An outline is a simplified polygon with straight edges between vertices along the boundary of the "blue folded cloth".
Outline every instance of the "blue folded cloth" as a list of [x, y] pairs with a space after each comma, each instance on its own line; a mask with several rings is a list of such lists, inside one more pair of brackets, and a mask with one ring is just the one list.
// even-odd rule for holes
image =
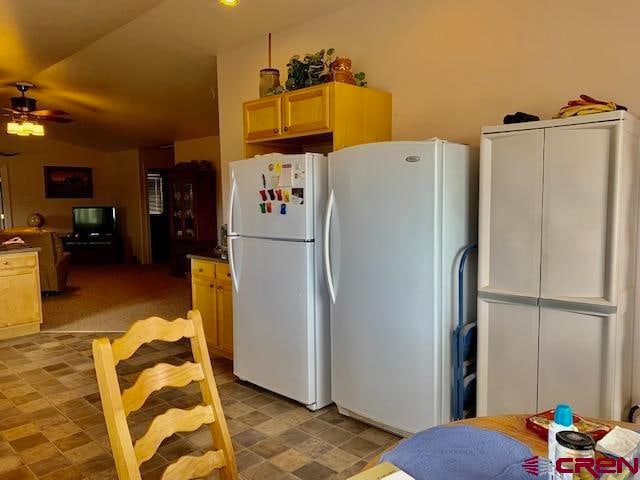
[[391, 462], [417, 480], [531, 480], [535, 477], [523, 469], [523, 462], [534, 455], [529, 447], [516, 440], [501, 433], [474, 427], [473, 426], [442, 426], [429, 429], [399, 443], [397, 447], [382, 456], [382, 461]]

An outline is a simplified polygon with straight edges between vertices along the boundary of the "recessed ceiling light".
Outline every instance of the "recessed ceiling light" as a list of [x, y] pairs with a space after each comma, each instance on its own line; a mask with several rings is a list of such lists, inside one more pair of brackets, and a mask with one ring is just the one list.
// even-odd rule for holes
[[232, 7], [237, 6], [239, 2], [239, 0], [219, 0], [219, 3], [225, 6]]

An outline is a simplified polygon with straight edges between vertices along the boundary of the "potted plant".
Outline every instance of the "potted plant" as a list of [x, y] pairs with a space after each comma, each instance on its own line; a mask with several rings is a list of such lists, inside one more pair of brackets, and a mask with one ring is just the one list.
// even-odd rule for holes
[[[294, 55], [287, 64], [288, 76], [284, 86], [278, 86], [270, 90], [268, 94], [273, 95], [321, 84], [334, 80], [333, 70], [334, 62], [340, 60], [340, 65], [344, 65], [347, 60], [350, 67], [350, 60], [346, 59], [342, 58], [334, 60], [333, 56], [335, 52], [335, 48], [330, 48], [326, 50], [323, 49], [313, 54], [307, 54], [302, 57], [299, 55]], [[361, 86], [366, 86], [365, 76], [365, 72], [359, 72], [353, 75], [354, 84]], [[352, 83], [350, 80], [345, 83]]]

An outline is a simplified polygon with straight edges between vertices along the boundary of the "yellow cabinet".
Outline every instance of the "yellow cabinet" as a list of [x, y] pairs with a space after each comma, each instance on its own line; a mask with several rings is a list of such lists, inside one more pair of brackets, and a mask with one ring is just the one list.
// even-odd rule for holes
[[215, 290], [216, 286], [214, 279], [193, 273], [192, 278], [192, 302], [193, 308], [197, 308], [200, 312], [202, 316], [205, 335], [208, 344], [213, 345], [218, 345], [217, 324], [217, 311]]
[[192, 277], [192, 307], [199, 310], [202, 316], [207, 343], [212, 353], [231, 359], [233, 358], [233, 318], [232, 295], [229, 266], [225, 263], [197, 258], [193, 258], [191, 267]]
[[330, 90], [328, 84], [316, 87], [308, 88], [283, 95], [282, 99], [282, 103], [284, 114], [284, 125], [283, 129], [286, 134], [316, 133], [321, 133], [330, 129]]
[[248, 140], [258, 140], [268, 138], [279, 137], [282, 133], [282, 114], [281, 101], [280, 97], [274, 96], [268, 98], [246, 103], [244, 110], [244, 125], [245, 135]]
[[244, 131], [244, 155], [248, 158], [258, 154], [275, 152], [286, 153], [301, 153], [307, 151], [314, 151], [324, 153], [350, 146], [365, 143], [387, 141], [391, 139], [391, 95], [385, 92], [342, 83], [333, 82], [243, 103]]
[[219, 348], [228, 352], [233, 352], [233, 318], [232, 291], [231, 282], [224, 280], [217, 280], [217, 308], [218, 328], [217, 335]]
[[17, 250], [0, 252], [0, 340], [39, 332], [42, 321], [42, 313], [40, 283], [37, 250], [27, 249], [21, 251]]

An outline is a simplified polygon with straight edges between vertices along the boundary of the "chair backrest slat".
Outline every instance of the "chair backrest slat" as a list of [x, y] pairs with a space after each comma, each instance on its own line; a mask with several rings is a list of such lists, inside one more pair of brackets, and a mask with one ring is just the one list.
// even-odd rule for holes
[[112, 346], [107, 338], [100, 338], [93, 341], [92, 348], [97, 379], [99, 387], [105, 420], [118, 476], [122, 480], [141, 480], [141, 475], [138, 467], [129, 429], [124, 411], [116, 372], [113, 360]]
[[152, 317], [145, 320], [136, 321], [123, 336], [114, 340], [112, 346], [115, 366], [121, 361], [129, 358], [143, 345], [156, 340], [168, 342], [174, 342], [182, 338], [192, 338], [194, 334], [193, 322], [186, 319], [180, 318], [169, 322], [158, 317]]
[[202, 368], [198, 363], [187, 362], [179, 366], [176, 366], [164, 363], [143, 370], [136, 380], [133, 386], [123, 391], [122, 398], [125, 414], [129, 415], [132, 411], [136, 411], [140, 409], [151, 394], [165, 387], [183, 387], [194, 381], [201, 381], [205, 377]]
[[[238, 480], [238, 473], [231, 440], [215, 382], [205, 339], [200, 313], [196, 310], [188, 312], [187, 319], [180, 318], [170, 322], [157, 317], [135, 322], [126, 334], [110, 343], [107, 338], [96, 339], [93, 343], [93, 352], [97, 378], [106, 423], [119, 480], [141, 480], [140, 465], [155, 454], [162, 441], [176, 433], [194, 431], [206, 423], [209, 427], [213, 441], [213, 450], [199, 456], [184, 456], [165, 469], [162, 480], [188, 480], [205, 476], [217, 469], [221, 480]], [[173, 342], [182, 338], [190, 338], [194, 361], [177, 366], [162, 364], [143, 370], [131, 387], [121, 393], [115, 366], [121, 361], [131, 357], [142, 345], [157, 340]], [[170, 409], [152, 420], [146, 433], [133, 444], [126, 415], [141, 408], [152, 393], [166, 387], [181, 387], [195, 381], [199, 383], [204, 403], [190, 410]]]
[[225, 455], [221, 449], [216, 451], [210, 451], [199, 457], [193, 456], [183, 456], [176, 462], [168, 467], [162, 475], [161, 480], [187, 480], [204, 477], [216, 469], [222, 468], [225, 464]]
[[135, 442], [134, 449], [139, 466], [152, 457], [164, 439], [168, 438], [178, 432], [190, 432], [195, 430], [204, 424], [209, 424], [213, 423], [215, 419], [213, 410], [210, 405], [199, 405], [190, 410], [186, 410], [174, 408], [168, 410], [164, 413], [154, 418], [150, 424], [146, 433]]
[[[198, 311], [189, 311], [188, 318], [193, 319], [197, 334], [190, 339], [194, 359], [201, 364], [205, 375], [204, 380], [199, 383], [202, 396], [206, 404], [212, 405], [214, 411], [219, 412], [223, 411], [221, 402], [218, 394], [210, 361], [203, 361], [203, 359], [208, 359], [209, 355], [204, 333], [201, 316]], [[210, 428], [213, 439], [214, 445], [232, 445], [231, 437], [223, 414], [222, 418], [210, 425]], [[232, 448], [223, 449], [226, 467], [220, 470], [220, 480], [238, 480], [236, 460]]]

